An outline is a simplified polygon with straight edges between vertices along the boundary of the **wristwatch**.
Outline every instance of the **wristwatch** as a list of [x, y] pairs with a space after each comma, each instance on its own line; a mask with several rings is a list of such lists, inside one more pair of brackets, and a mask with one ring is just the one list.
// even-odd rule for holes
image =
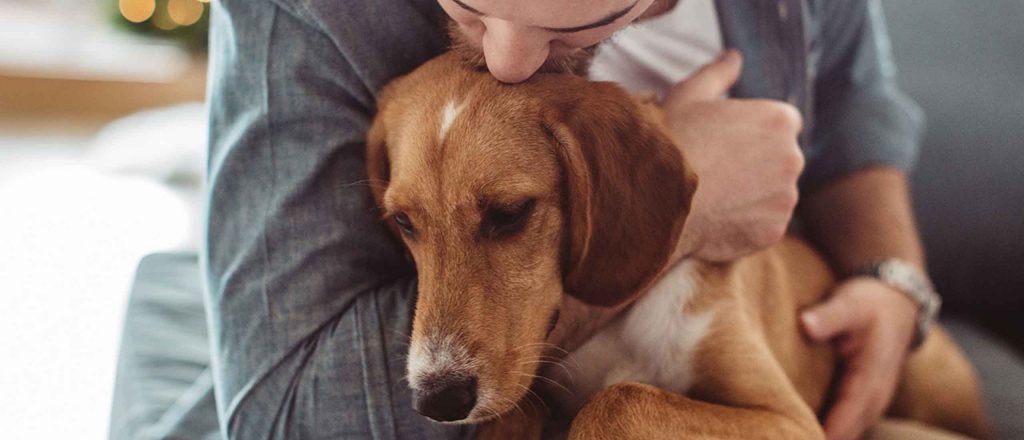
[[898, 259], [885, 259], [865, 266], [850, 273], [849, 276], [864, 276], [874, 278], [904, 294], [918, 305], [918, 311], [916, 331], [910, 346], [912, 351], [918, 348], [924, 341], [940, 310], [942, 301], [929, 278], [912, 264]]

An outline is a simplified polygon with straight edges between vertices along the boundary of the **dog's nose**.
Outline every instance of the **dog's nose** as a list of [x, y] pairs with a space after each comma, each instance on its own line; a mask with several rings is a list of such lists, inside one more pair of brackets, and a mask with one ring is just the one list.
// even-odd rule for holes
[[477, 390], [477, 378], [468, 376], [461, 376], [437, 381], [436, 384], [428, 384], [423, 391], [413, 391], [414, 408], [417, 412], [436, 421], [455, 421], [465, 419], [476, 404]]

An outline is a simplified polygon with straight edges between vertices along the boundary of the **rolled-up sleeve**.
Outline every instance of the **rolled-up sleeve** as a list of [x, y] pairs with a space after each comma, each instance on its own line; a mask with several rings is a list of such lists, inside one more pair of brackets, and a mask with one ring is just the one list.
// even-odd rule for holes
[[214, 377], [221, 429], [228, 438], [452, 438], [461, 430], [432, 423], [412, 412], [408, 389], [401, 380], [415, 289], [414, 269], [395, 240], [383, 229], [366, 180], [363, 138], [374, 109], [374, 93], [389, 80], [442, 51], [445, 40], [436, 25], [436, 2], [389, 0], [304, 1], [226, 0], [213, 3], [209, 100], [211, 125], [206, 208], [206, 240], [203, 254]]
[[816, 38], [812, 45], [810, 58], [818, 73], [813, 82], [814, 121], [807, 152], [807, 167], [802, 183], [803, 189], [810, 190], [857, 170], [876, 165], [892, 166], [909, 172], [916, 162], [924, 121], [922, 110], [897, 86], [895, 64], [879, 0], [824, 0], [815, 3], [818, 16]]

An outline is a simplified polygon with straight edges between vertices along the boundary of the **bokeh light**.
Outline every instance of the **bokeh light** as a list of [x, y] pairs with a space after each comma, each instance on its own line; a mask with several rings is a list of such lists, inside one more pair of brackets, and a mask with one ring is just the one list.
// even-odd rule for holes
[[169, 0], [167, 4], [168, 15], [177, 25], [184, 26], [188, 26], [193, 24], [201, 18], [204, 11], [204, 5], [196, 0]]
[[119, 0], [119, 9], [123, 17], [127, 20], [136, 23], [144, 22], [152, 16], [156, 8], [156, 4], [155, 0]]

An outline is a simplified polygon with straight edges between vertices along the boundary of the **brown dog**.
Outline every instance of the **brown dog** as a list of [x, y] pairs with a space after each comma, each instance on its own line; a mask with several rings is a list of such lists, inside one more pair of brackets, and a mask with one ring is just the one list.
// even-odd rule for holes
[[[834, 281], [825, 262], [810, 248], [792, 237], [767, 250], [724, 266], [688, 261], [669, 266], [697, 184], [684, 159], [665, 133], [657, 106], [635, 100], [615, 85], [562, 74], [539, 74], [522, 85], [502, 85], [486, 73], [463, 66], [448, 53], [390, 84], [380, 94], [378, 115], [369, 133], [367, 159], [373, 192], [388, 224], [407, 246], [418, 268], [419, 293], [407, 369], [417, 411], [443, 422], [474, 423], [497, 419], [483, 432], [496, 437], [540, 434], [539, 421], [510, 415], [529, 391], [544, 357], [545, 342], [565, 293], [593, 305], [610, 306], [637, 301], [573, 355], [575, 372], [564, 382], [572, 393], [550, 403], [575, 415], [569, 437], [590, 438], [824, 438], [816, 415], [822, 408], [837, 365], [830, 348], [805, 342], [797, 328], [797, 310], [820, 301]], [[944, 333], [938, 329], [910, 359], [890, 413], [980, 437], [988, 432], [972, 367]]]

